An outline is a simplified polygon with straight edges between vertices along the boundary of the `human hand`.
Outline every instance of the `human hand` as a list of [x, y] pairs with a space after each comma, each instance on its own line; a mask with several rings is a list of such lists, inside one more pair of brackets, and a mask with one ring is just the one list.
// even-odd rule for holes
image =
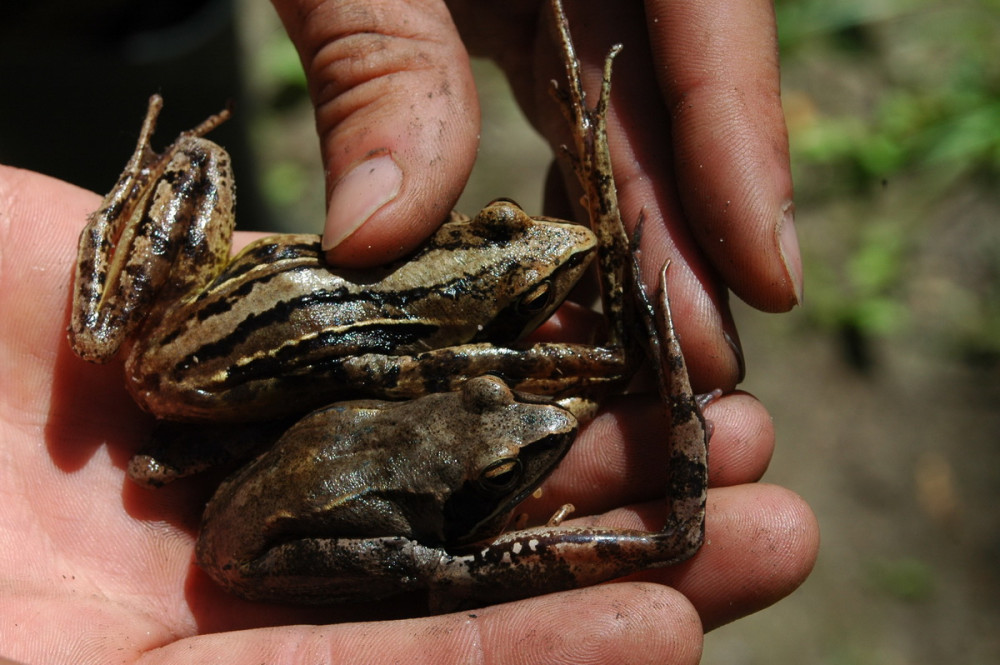
[[[357, 662], [464, 662], [471, 655], [500, 662], [620, 662], [642, 656], [652, 662], [697, 663], [703, 631], [762, 608], [790, 592], [805, 578], [815, 557], [817, 533], [810, 511], [797, 497], [780, 488], [754, 483], [764, 471], [774, 442], [767, 413], [749, 396], [737, 394], [722, 398], [707, 411], [715, 426], [707, 543], [697, 557], [682, 565], [633, 577], [633, 581], [556, 594], [463, 613], [396, 621], [358, 622], [402, 615], [414, 609], [390, 602], [359, 608], [294, 608], [246, 602], [222, 592], [194, 565], [192, 553], [200, 512], [218, 479], [187, 479], [153, 492], [137, 488], [124, 478], [126, 463], [151, 424], [124, 391], [120, 364], [92, 366], [73, 356], [66, 340], [67, 304], [76, 237], [99, 197], [41, 175], [0, 166], [0, 296], [3, 384], [0, 406], [0, 492], [4, 506], [0, 518], [0, 656], [30, 663], [206, 662], [218, 657], [229, 663], [342, 661], [347, 654]], [[529, 507], [541, 517], [569, 499], [584, 513], [613, 511], [599, 518], [601, 524], [657, 528], [662, 522], [662, 443], [644, 419], [656, 417], [660, 405], [650, 397], [621, 397], [589, 427], [549, 483], [544, 498]]]
[[[672, 302], [696, 390], [732, 389], [742, 375], [737, 334], [728, 309], [727, 287], [761, 310], [784, 311], [801, 300], [801, 266], [795, 237], [787, 140], [780, 100], [775, 24], [771, 2], [611, 3], [589, 0], [570, 2], [566, 8], [591, 101], [595, 98], [603, 59], [611, 44], [624, 43], [613, 74], [609, 137], [623, 218], [630, 227], [644, 216], [643, 268], [649, 285], [666, 258], [672, 258]], [[477, 102], [465, 49], [494, 58], [506, 72], [524, 112], [555, 148], [568, 142], [566, 125], [548, 91], [551, 79], [565, 85], [546, 2], [483, 2], [415, 3], [392, 0], [275, 0], [275, 5], [300, 52], [310, 83], [331, 193], [325, 239], [334, 263], [374, 265], [413, 249], [438, 224], [456, 200], [472, 166], [479, 131]], [[552, 187], [546, 208], [563, 216], [573, 213], [565, 196]], [[563, 182], [575, 187], [564, 163]]]

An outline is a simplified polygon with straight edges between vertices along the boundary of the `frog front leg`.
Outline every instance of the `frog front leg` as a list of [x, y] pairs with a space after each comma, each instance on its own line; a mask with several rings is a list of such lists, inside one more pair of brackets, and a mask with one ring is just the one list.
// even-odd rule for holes
[[234, 221], [235, 196], [229, 157], [221, 148], [201, 137], [229, 117], [228, 110], [211, 117], [197, 127], [181, 134], [161, 155], [153, 151], [150, 142], [163, 99], [156, 95], [152, 96], [136, 148], [117, 183], [96, 212], [92, 213], [80, 237], [74, 285], [69, 340], [76, 354], [92, 362], [108, 361], [144, 320], [154, 319], [177, 301], [191, 295], [217, 275], [229, 257]]

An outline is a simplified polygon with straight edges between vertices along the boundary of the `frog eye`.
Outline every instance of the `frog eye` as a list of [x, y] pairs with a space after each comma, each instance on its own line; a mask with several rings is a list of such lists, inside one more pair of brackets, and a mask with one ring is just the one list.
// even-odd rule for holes
[[505, 492], [518, 485], [523, 474], [523, 468], [519, 459], [515, 458], [500, 459], [491, 464], [480, 474], [479, 483], [483, 489], [493, 492]]
[[526, 215], [521, 206], [511, 199], [501, 198], [494, 200], [477, 215], [474, 221], [490, 234], [509, 238], [510, 234], [525, 229], [531, 222], [531, 218]]
[[550, 282], [547, 280], [535, 285], [533, 289], [525, 293], [521, 298], [517, 306], [519, 312], [523, 314], [533, 315], [543, 311], [550, 305], [553, 295]]
[[507, 204], [503, 206], [506, 210], [511, 206], [519, 210], [522, 210], [522, 208], [518, 202], [511, 198], [507, 197], [497, 197], [490, 202], [488, 206]]

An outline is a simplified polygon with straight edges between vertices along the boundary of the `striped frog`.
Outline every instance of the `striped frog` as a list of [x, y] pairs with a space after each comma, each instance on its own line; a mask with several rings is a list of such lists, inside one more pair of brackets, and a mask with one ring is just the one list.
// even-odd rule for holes
[[[227, 152], [203, 136], [228, 116], [216, 114], [157, 155], [149, 145], [162, 100], [152, 97], [135, 152], [119, 180], [81, 234], [69, 338], [76, 354], [103, 363], [126, 347], [125, 373], [129, 391], [141, 407], [165, 421], [223, 424], [301, 418], [271, 446], [222, 485], [207, 506], [197, 547], [198, 563], [220, 584], [248, 598], [309, 603], [370, 599], [408, 590], [426, 590], [435, 608], [499, 601], [595, 583], [648, 567], [667, 565], [690, 557], [702, 543], [707, 433], [689, 384], [663, 292], [653, 308], [638, 281], [638, 271], [618, 210], [604, 128], [614, 49], [606, 61], [600, 98], [594, 110], [584, 104], [579, 68], [559, 1], [552, 0], [569, 86], [555, 94], [574, 130], [577, 175], [584, 187], [593, 230], [547, 218], [531, 217], [509, 200], [496, 200], [472, 219], [453, 213], [423, 247], [403, 261], [374, 270], [341, 270], [325, 263], [316, 235], [276, 235], [258, 240], [230, 259], [235, 191]], [[669, 516], [664, 530], [656, 533], [562, 526], [558, 516], [545, 526], [504, 532], [512, 511], [545, 480], [575, 438], [579, 418], [592, 414], [597, 397], [623, 387], [634, 371], [644, 345], [652, 353], [672, 416], [674, 460], [668, 484]], [[609, 333], [605, 345], [519, 342], [557, 308], [596, 254]], [[148, 459], [129, 468], [134, 478], [150, 485], [183, 473]]]

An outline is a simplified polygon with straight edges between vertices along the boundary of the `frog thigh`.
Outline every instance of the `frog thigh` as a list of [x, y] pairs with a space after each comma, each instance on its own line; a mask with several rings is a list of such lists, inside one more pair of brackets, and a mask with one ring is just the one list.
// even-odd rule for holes
[[428, 575], [437, 569], [443, 551], [423, 546], [410, 539], [396, 536], [376, 538], [302, 538], [277, 545], [254, 559], [205, 568], [221, 585], [248, 599], [303, 604], [324, 604], [373, 600], [426, 587]]

